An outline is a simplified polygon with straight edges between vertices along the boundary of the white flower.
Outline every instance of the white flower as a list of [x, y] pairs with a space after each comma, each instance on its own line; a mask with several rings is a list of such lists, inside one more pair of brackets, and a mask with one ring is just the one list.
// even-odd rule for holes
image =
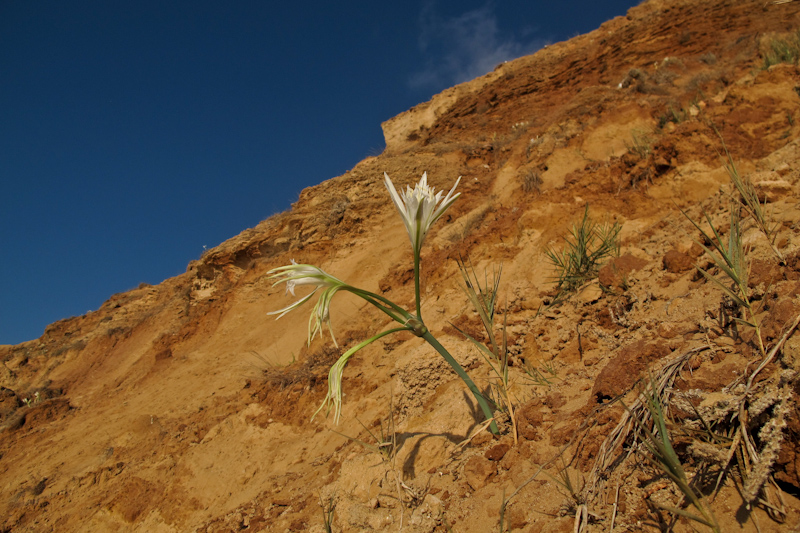
[[324, 289], [309, 319], [308, 344], [322, 329], [322, 324], [326, 323], [330, 332], [335, 345], [338, 346], [331, 327], [329, 311], [330, 303], [336, 292], [347, 285], [343, 282], [325, 272], [319, 268], [311, 265], [298, 264], [292, 259], [292, 265], [283, 266], [270, 270], [268, 279], [279, 278], [272, 286], [286, 281], [286, 292], [295, 295], [294, 288], [299, 285], [313, 285], [314, 289], [310, 294], [282, 309], [268, 313], [268, 315], [278, 315], [278, 319], [308, 301], [320, 288]]
[[338, 424], [341, 416], [342, 396], [342, 383], [344, 368], [350, 358], [361, 348], [361, 344], [352, 348], [342, 355], [332, 367], [329, 372], [328, 392], [323, 402], [312, 417], [312, 421], [319, 412], [325, 409], [327, 417], [332, 407], [334, 410], [334, 422]]
[[342, 383], [344, 368], [350, 358], [357, 352], [373, 342], [387, 335], [407, 329], [402, 327], [400, 328], [394, 328], [380, 333], [352, 347], [343, 354], [331, 368], [329, 372], [328, 392], [323, 402], [312, 417], [312, 421], [319, 412], [325, 409], [327, 417], [332, 407], [334, 410], [334, 421], [338, 424], [341, 415], [342, 395]]
[[427, 185], [427, 173], [424, 173], [420, 181], [413, 190], [408, 186], [400, 197], [388, 175], [384, 172], [385, 184], [395, 205], [404, 221], [415, 255], [419, 254], [426, 234], [434, 222], [439, 219], [451, 204], [459, 197], [461, 193], [453, 194], [460, 181], [460, 176], [450, 191], [442, 200], [443, 191], [434, 194], [434, 188]]

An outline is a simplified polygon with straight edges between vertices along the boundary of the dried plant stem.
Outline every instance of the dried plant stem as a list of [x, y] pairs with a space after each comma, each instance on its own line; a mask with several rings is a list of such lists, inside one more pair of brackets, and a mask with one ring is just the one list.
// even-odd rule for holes
[[653, 429], [638, 416], [632, 417], [638, 429], [645, 436], [640, 440], [649, 453], [644, 456], [655, 466], [661, 469], [664, 474], [676, 485], [682, 494], [681, 503], [685, 497], [700, 515], [693, 514], [679, 507], [673, 507], [657, 504], [656, 505], [674, 514], [683, 516], [709, 527], [717, 533], [721, 531], [712, 510], [706, 505], [702, 493], [694, 488], [692, 483], [687, 476], [682, 464], [673, 447], [666, 423], [666, 416], [658, 386], [651, 375], [650, 387], [645, 389], [640, 395], [643, 400], [653, 422]]
[[[615, 450], [619, 448], [628, 437], [634, 425], [633, 419], [634, 415], [645, 421], [649, 420], [649, 415], [642, 397], [640, 395], [622, 415], [617, 425], [608, 435], [601, 445], [596, 457], [595, 463], [592, 470], [588, 484], [591, 491], [594, 491], [598, 482], [603, 476], [607, 469], [613, 465], [612, 456]], [[695, 354], [707, 350], [708, 346], [700, 346], [687, 351], [668, 362], [654, 376], [659, 396], [663, 394], [666, 388], [670, 386], [675, 376], [682, 366]], [[624, 391], [615, 401], [619, 399], [629, 391]]]
[[588, 508], [586, 504], [582, 504], [577, 507], [573, 531], [575, 533], [581, 533], [585, 528], [588, 524]]
[[462, 448], [469, 444], [475, 437], [488, 428], [490, 424], [494, 422], [493, 418], [486, 421], [468, 436], [468, 438], [458, 444], [458, 448]]
[[[798, 315], [776, 344], [772, 348], [759, 365], [749, 376], [744, 393], [739, 401], [738, 412], [738, 426], [731, 446], [724, 465], [717, 480], [715, 491], [718, 491], [722, 480], [734, 456], [739, 452], [740, 464], [743, 471], [744, 483], [742, 490], [742, 495], [748, 508], [757, 497], [760, 490], [769, 477], [769, 465], [764, 463], [772, 463], [772, 453], [766, 449], [759, 453], [748, 428], [749, 417], [748, 416], [747, 405], [755, 378], [774, 358], [800, 323], [800, 315]], [[768, 500], [764, 502], [775, 514], [785, 514], [782, 510], [775, 507]], [[744, 449], [743, 453], [738, 450]], [[778, 414], [778, 419], [782, 418]]]
[[507, 508], [511, 501], [523, 488], [536, 479], [543, 470], [547, 466], [552, 463], [555, 459], [552, 459], [539, 467], [538, 470], [518, 487], [514, 491], [508, 498], [505, 498], [502, 505], [503, 511]]
[[779, 341], [773, 347], [754, 372], [750, 376], [747, 383], [746, 391], [749, 391], [755, 378], [761, 370], [769, 364], [800, 323], [800, 315], [798, 315]]
[[618, 500], [620, 487], [617, 483], [615, 494], [615, 498], [614, 502], [609, 533], [613, 533], [618, 507]]
[[741, 432], [737, 429], [735, 433], [725, 461], [721, 469], [715, 486], [714, 493], [718, 493], [720, 489], [722, 481], [729, 470], [729, 467], [734, 456], [739, 448], [742, 438]]

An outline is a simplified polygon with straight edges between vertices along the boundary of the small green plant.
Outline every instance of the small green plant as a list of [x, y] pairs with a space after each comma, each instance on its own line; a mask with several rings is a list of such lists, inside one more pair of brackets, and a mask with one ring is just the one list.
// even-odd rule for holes
[[570, 236], [564, 238], [565, 245], [561, 252], [549, 247], [545, 252], [546, 256], [557, 270], [557, 288], [561, 291], [574, 291], [596, 275], [604, 260], [619, 253], [618, 237], [621, 227], [618, 223], [600, 225], [589, 218], [589, 207], [587, 203], [581, 223], [573, 225]]
[[523, 367], [523, 370], [533, 383], [534, 385], [550, 387], [554, 379], [557, 379], [557, 372], [552, 361], [548, 361], [541, 363], [539, 367], [536, 366], [526, 361], [526, 363]]
[[493, 403], [507, 413], [511, 421], [514, 440], [517, 444], [517, 430], [514, 409], [514, 400], [510, 391], [511, 385], [509, 378], [509, 357], [507, 339], [507, 313], [504, 314], [501, 338], [496, 337], [494, 322], [502, 264], [490, 280], [485, 271], [482, 285], [472, 265], [467, 267], [463, 260], [458, 260], [458, 266], [464, 281], [463, 288], [470, 302], [479, 316], [489, 341], [491, 349], [455, 325], [456, 329], [475, 345], [479, 352], [490, 367], [495, 379], [491, 383], [494, 399]]
[[498, 135], [497, 132], [493, 132], [491, 139], [491, 147], [493, 156], [496, 160], [499, 159], [503, 151], [508, 144], [510, 140], [508, 136], [504, 135]]
[[319, 497], [323, 516], [323, 522], [326, 533], [333, 533], [333, 520], [336, 506], [335, 499], [335, 495], [331, 495], [328, 499], [323, 500], [321, 493]]
[[586, 499], [582, 493], [584, 487], [577, 488], [578, 477], [574, 481], [570, 471], [570, 465], [563, 460], [563, 453], [558, 456], [562, 466], [558, 470], [555, 475], [544, 472], [549, 477], [559, 486], [566, 491], [569, 501], [565, 511], [573, 513], [586, 503]]
[[717, 60], [717, 59], [716, 55], [710, 52], [708, 52], [700, 56], [700, 61], [708, 65], [712, 65], [716, 64]]
[[335, 430], [333, 432], [354, 442], [359, 444], [366, 449], [380, 454], [385, 462], [391, 464], [395, 457], [397, 449], [396, 434], [394, 428], [393, 409], [390, 402], [390, 413], [387, 417], [386, 421], [380, 420], [380, 426], [376, 433], [371, 430], [359, 420], [357, 419], [359, 423], [375, 442], [374, 445], [356, 438], [346, 435]]
[[424, 491], [418, 491], [404, 482], [402, 468], [399, 468], [396, 461], [398, 448], [397, 437], [394, 423], [395, 411], [393, 402], [390, 398], [386, 419], [379, 420], [378, 427], [375, 431], [371, 430], [359, 420], [356, 419], [372, 440], [374, 444], [344, 434], [334, 430], [333, 432], [347, 439], [360, 445], [366, 449], [380, 455], [382, 464], [384, 468], [384, 480], [389, 479], [395, 487], [397, 501], [404, 503], [400, 508], [401, 516], [400, 521], [401, 531], [404, 515], [403, 507], [420, 502], [424, 496]]
[[501, 501], [501, 505], [499, 511], [499, 533], [504, 533], [509, 530], [506, 526], [505, 515], [507, 509], [508, 501], [505, 496], [506, 492], [505, 489], [503, 489]]
[[631, 143], [625, 142], [625, 146], [630, 153], [637, 155], [640, 159], [644, 159], [648, 157], [652, 150], [652, 145], [654, 141], [650, 134], [650, 132], [643, 130], [634, 129], [631, 133], [632, 141]]
[[784, 258], [781, 252], [777, 248], [775, 244], [779, 223], [771, 221], [771, 216], [766, 207], [766, 199], [763, 204], [759, 200], [758, 195], [753, 184], [748, 177], [741, 177], [731, 155], [725, 146], [727, 161], [725, 166], [734, 187], [739, 194], [740, 200], [744, 207], [755, 223], [758, 228], [765, 236], [768, 240], [773, 251], [781, 262], [784, 262]]
[[27, 398], [23, 398], [22, 401], [27, 407], [32, 407], [32, 406], [37, 404], [41, 401], [40, 394], [38, 391], [33, 394], [33, 399]]
[[495, 206], [488, 204], [464, 218], [467, 219], [460, 223], [461, 225], [461, 230], [451, 233], [448, 238], [453, 243], [459, 243], [467, 239], [473, 231], [480, 228], [487, 216], [489, 214], [495, 211]]
[[[763, 342], [755, 303], [750, 296], [748, 285], [749, 268], [746, 259], [746, 251], [742, 242], [742, 227], [739, 202], [732, 199], [730, 207], [730, 226], [727, 246], [704, 209], [704, 215], [711, 229], [712, 234], [707, 233], [701, 226], [682, 211], [684, 215], [703, 236], [705, 242], [694, 240], [711, 258], [715, 266], [721, 270], [733, 284], [732, 288], [703, 268], [697, 267], [703, 276], [717, 285], [738, 307], [747, 311], [749, 321], [738, 317], [733, 317], [737, 323], [754, 328], [757, 346], [763, 357], [767, 354]], [[709, 243], [709, 248], [705, 243]]]
[[687, 112], [683, 109], [676, 110], [671, 104], [665, 112], [659, 117], [658, 122], [658, 129], [662, 129], [669, 123], [679, 124], [685, 121], [687, 117]]
[[[665, 413], [658, 392], [658, 386], [651, 375], [650, 387], [645, 389], [642, 394], [644, 403], [653, 422], [653, 430], [649, 428], [646, 420], [641, 417], [633, 416], [632, 418], [638, 428], [644, 435], [642, 442], [649, 453], [646, 457], [657, 467], [661, 469], [676, 485], [686, 499], [699, 513], [698, 515], [676, 507], [656, 505], [674, 514], [682, 516], [707, 526], [717, 533], [721, 531], [713, 512], [705, 503], [702, 494], [693, 487], [693, 483], [688, 480], [682, 464], [673, 447], [667, 427]], [[623, 405], [630, 414], [631, 410], [623, 402]]]
[[567, 492], [568, 499], [563, 502], [561, 506], [561, 513], [568, 515], [574, 514], [575, 518], [574, 527], [574, 531], [584, 531], [588, 524], [588, 507], [586, 498], [583, 493], [584, 483], [582, 488], [578, 489], [569, 472], [569, 464], [565, 463], [563, 459], [563, 454], [558, 456], [561, 462], [562, 466], [557, 472], [555, 477], [545, 472], [554, 482]]
[[783, 63], [796, 64], [800, 56], [800, 28], [793, 33], [784, 38], [775, 38], [770, 41], [769, 45], [769, 49], [764, 55], [764, 59], [762, 69], [766, 70], [770, 67], [777, 64]]

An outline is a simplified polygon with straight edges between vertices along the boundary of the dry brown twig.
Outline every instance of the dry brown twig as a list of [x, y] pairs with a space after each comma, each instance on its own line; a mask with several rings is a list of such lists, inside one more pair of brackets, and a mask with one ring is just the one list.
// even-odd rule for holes
[[750, 375], [746, 388], [746, 394], [751, 388], [753, 381], [758, 373], [768, 364], [769, 364], [791, 335], [800, 323], [800, 315], [798, 315], [794, 321], [781, 338], [770, 351], [756, 370]]
[[[611, 459], [614, 452], [628, 437], [634, 425], [633, 416], [639, 416], [641, 420], [645, 421], [649, 419], [643, 397], [640, 395], [622, 415], [617, 425], [609, 434], [601, 445], [590, 476], [589, 486], [591, 493], [595, 491], [597, 484], [612, 463]], [[672, 382], [680, 369], [694, 355], [708, 349], [705, 345], [690, 349], [667, 363], [660, 370], [655, 373], [654, 378], [658, 386], [658, 394], [661, 395]], [[620, 399], [627, 391], [614, 400]], [[625, 455], [631, 454], [632, 450]]]

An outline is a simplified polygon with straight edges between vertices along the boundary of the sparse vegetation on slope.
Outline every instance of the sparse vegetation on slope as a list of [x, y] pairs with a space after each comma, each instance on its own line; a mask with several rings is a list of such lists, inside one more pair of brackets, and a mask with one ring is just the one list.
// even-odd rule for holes
[[544, 252], [556, 270], [557, 277], [556, 283], [558, 290], [573, 291], [594, 277], [598, 272], [604, 261], [619, 253], [618, 236], [621, 228], [617, 223], [609, 224], [598, 224], [589, 217], [589, 207], [587, 203], [580, 223], [573, 224], [569, 237], [564, 238], [564, 247], [560, 252], [550, 247]]

